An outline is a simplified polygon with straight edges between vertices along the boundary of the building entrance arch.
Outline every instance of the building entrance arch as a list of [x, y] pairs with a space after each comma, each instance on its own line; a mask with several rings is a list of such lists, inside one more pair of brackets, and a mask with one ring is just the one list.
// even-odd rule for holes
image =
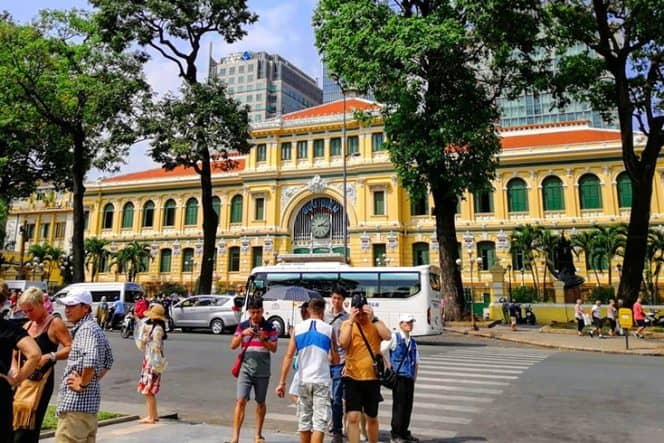
[[316, 197], [303, 202], [295, 214], [291, 227], [292, 253], [336, 253], [343, 254], [344, 240], [344, 208], [338, 201], [329, 197]]

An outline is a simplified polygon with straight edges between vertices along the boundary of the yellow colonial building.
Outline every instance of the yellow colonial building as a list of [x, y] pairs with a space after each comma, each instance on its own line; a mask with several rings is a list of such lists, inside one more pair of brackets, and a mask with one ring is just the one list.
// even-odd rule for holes
[[[213, 171], [214, 203], [220, 217], [216, 243], [215, 281], [217, 290], [232, 289], [245, 282], [253, 266], [275, 262], [280, 254], [340, 253], [344, 251], [344, 210], [348, 218], [347, 237], [349, 262], [355, 265], [412, 265], [438, 261], [438, 247], [430, 201], [411, 201], [398, 179], [383, 144], [385, 137], [377, 103], [355, 98], [349, 98], [285, 115], [276, 119], [253, 124], [251, 153], [235, 158], [236, 164], [231, 171]], [[495, 264], [512, 267], [511, 281], [528, 283], [530, 275], [520, 272], [518, 258], [509, 257], [509, 236], [515, 226], [530, 223], [570, 234], [597, 225], [627, 222], [632, 191], [621, 160], [620, 134], [617, 130], [591, 128], [583, 121], [506, 129], [502, 133], [502, 150], [493, 192], [465, 196], [456, 211], [458, 237], [464, 256], [483, 257], [478, 275], [482, 284], [488, 285]], [[86, 184], [85, 208], [87, 212], [86, 237], [109, 239], [112, 252], [135, 240], [148, 244], [153, 256], [147, 271], [139, 274], [139, 281], [152, 284], [171, 281], [191, 285], [198, 273], [202, 248], [202, 215], [198, 177], [193, 170], [180, 168], [168, 172], [158, 169], [121, 175]], [[656, 225], [664, 216], [664, 164], [657, 173], [652, 208], [652, 222]], [[57, 223], [58, 218], [35, 218], [34, 214], [15, 205], [11, 210], [17, 226], [26, 218], [37, 220], [31, 235], [40, 235], [40, 223]], [[119, 276], [106, 266], [98, 280], [115, 280]], [[374, 115], [371, 123], [354, 119], [355, 110]], [[581, 260], [577, 272], [589, 279]], [[637, 135], [637, 146], [646, 142]], [[470, 269], [463, 269], [468, 280]]]

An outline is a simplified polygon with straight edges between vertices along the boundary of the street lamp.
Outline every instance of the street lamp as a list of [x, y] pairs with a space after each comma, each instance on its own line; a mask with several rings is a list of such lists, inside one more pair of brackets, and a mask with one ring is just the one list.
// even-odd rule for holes
[[[470, 266], [470, 306], [471, 326], [473, 330], [478, 330], [475, 319], [474, 312], [474, 297], [473, 278], [473, 274], [475, 262], [472, 257], [474, 252], [468, 251], [469, 262]], [[455, 262], [461, 271], [462, 261], [459, 257]], [[477, 257], [478, 269], [478, 276], [479, 274], [479, 267], [482, 261], [481, 257]]]
[[507, 265], [506, 270], [507, 268], [508, 278], [508, 292], [510, 304], [512, 301], [512, 283], [511, 279], [512, 267], [511, 265]]
[[194, 284], [193, 282], [194, 270], [196, 263], [193, 257], [188, 259], [184, 261], [184, 263], [190, 273], [190, 284], [191, 292], [193, 295], [194, 291]]
[[34, 282], [36, 273], [38, 269], [39, 270], [43, 272], [44, 265], [38, 257], [34, 257], [31, 261], [26, 264], [26, 266], [28, 270], [32, 270], [32, 279]]
[[71, 277], [73, 269], [73, 258], [70, 254], [65, 256], [61, 256], [59, 259], [61, 274], [64, 283], [71, 283]]

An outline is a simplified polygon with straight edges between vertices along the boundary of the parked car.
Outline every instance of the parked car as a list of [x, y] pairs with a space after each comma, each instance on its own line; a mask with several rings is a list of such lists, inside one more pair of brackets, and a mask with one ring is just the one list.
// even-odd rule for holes
[[233, 310], [233, 296], [207, 295], [198, 295], [187, 298], [176, 303], [170, 307], [170, 312], [174, 327], [181, 328], [183, 332], [187, 332], [195, 328], [201, 328], [210, 329], [213, 334], [220, 334], [235, 327], [238, 323], [238, 319], [236, 314]]

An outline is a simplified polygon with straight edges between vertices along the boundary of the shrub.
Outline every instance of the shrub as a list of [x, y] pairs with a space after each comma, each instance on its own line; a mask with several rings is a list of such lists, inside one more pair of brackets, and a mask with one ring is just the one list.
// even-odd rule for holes
[[539, 301], [537, 294], [534, 287], [526, 286], [518, 286], [512, 289], [512, 300], [517, 303], [535, 303]]
[[608, 304], [609, 300], [615, 297], [615, 291], [614, 287], [604, 286], [596, 286], [592, 288], [592, 289], [589, 302], [594, 303], [597, 299], [603, 304]]

